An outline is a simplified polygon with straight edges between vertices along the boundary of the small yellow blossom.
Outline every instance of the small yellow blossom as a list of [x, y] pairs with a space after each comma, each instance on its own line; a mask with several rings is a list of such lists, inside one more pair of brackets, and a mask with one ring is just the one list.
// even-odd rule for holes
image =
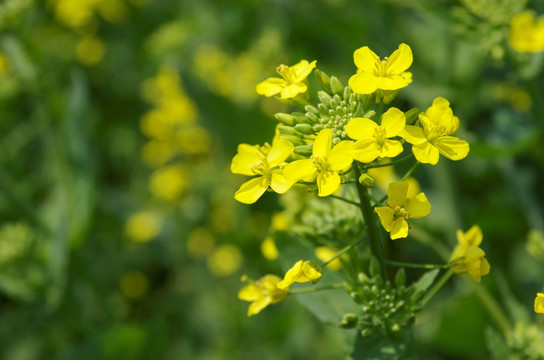
[[288, 288], [284, 289], [277, 288], [277, 284], [282, 280], [278, 276], [269, 274], [264, 276], [258, 280], [254, 282], [248, 279], [246, 276], [242, 277], [242, 281], [246, 281], [250, 283], [241, 289], [238, 294], [238, 298], [241, 300], [252, 302], [248, 310], [248, 316], [256, 315], [269, 305], [277, 303], [284, 300], [287, 296], [289, 292]]
[[403, 151], [403, 146], [399, 141], [390, 139], [400, 134], [405, 127], [406, 119], [404, 113], [396, 108], [390, 108], [382, 117], [380, 126], [370, 119], [364, 118], [353, 118], [347, 125], [345, 130], [349, 137], [357, 141], [352, 148], [353, 158], [361, 162], [369, 163], [379, 158], [388, 158], [395, 157]]
[[291, 285], [296, 282], [301, 283], [312, 281], [313, 284], [317, 283], [322, 276], [322, 271], [320, 266], [316, 263], [312, 261], [307, 261], [299, 260], [288, 270], [284, 277], [284, 279], [277, 284], [277, 288], [283, 289], [287, 288]]
[[405, 238], [408, 234], [409, 226], [407, 220], [411, 218], [420, 218], [426, 216], [430, 213], [431, 206], [424, 193], [420, 193], [413, 197], [407, 197], [409, 184], [406, 180], [402, 182], [395, 182], [390, 184], [388, 190], [388, 202], [387, 206], [381, 207], [376, 207], [375, 209], [380, 219], [382, 225], [386, 231], [390, 232], [391, 239]]
[[450, 258], [450, 263], [453, 272], [458, 274], [466, 272], [474, 281], [479, 282], [481, 281], [481, 276], [488, 274], [490, 270], [490, 265], [485, 257], [485, 253], [479, 246], [484, 238], [481, 230], [478, 225], [473, 225], [465, 234], [460, 230], [457, 231], [457, 236], [458, 244], [454, 250]]
[[349, 85], [355, 93], [364, 94], [373, 94], [377, 89], [386, 90], [395, 90], [403, 88], [409, 85], [412, 81], [412, 74], [405, 71], [412, 65], [413, 57], [411, 49], [407, 44], [402, 43], [397, 50], [392, 53], [391, 56], [382, 60], [371, 50], [367, 46], [357, 49], [354, 53], [354, 62], [358, 69], [356, 74], [349, 79]]
[[[338, 250], [335, 249], [327, 246], [320, 246], [315, 248], [315, 254], [318, 259], [324, 262], [326, 262], [338, 253]], [[336, 258], [336, 259], [332, 261], [325, 266], [331, 270], [336, 271], [342, 268], [342, 263], [339, 258]]]
[[267, 236], [263, 242], [261, 244], [261, 252], [265, 258], [269, 260], [274, 260], [278, 258], [279, 253], [274, 241], [274, 240], [271, 236]]
[[287, 181], [284, 177], [283, 171], [280, 167], [291, 154], [294, 149], [294, 145], [287, 140], [275, 137], [271, 146], [267, 143], [262, 147], [257, 145], [253, 146], [246, 144], [240, 144], [238, 147], [238, 153], [233, 159], [231, 165], [231, 171], [236, 174], [248, 175], [249, 176], [260, 175], [243, 184], [235, 194], [235, 199], [243, 203], [250, 204], [256, 202], [269, 187], [276, 192], [282, 194], [286, 192], [292, 186], [292, 182]]
[[341, 179], [338, 172], [346, 170], [350, 167], [353, 161], [350, 151], [353, 144], [351, 141], [342, 141], [332, 148], [332, 133], [330, 129], [323, 129], [318, 134], [313, 145], [313, 150], [311, 158], [295, 161], [286, 165], [284, 170], [284, 174], [287, 180], [291, 182], [295, 182], [305, 178], [317, 175], [318, 195], [322, 197], [331, 195], [338, 189], [341, 183]]
[[131, 215], [127, 221], [125, 227], [125, 231], [128, 237], [137, 242], [148, 242], [158, 235], [162, 227], [162, 220], [159, 215], [152, 211], [141, 211]]
[[534, 309], [536, 313], [544, 314], [544, 294], [542, 293], [537, 293], [534, 304]]
[[434, 99], [432, 106], [429, 107], [425, 113], [419, 114], [419, 120], [424, 128], [407, 124], [400, 135], [408, 142], [412, 144], [412, 150], [417, 160], [422, 163], [428, 163], [434, 165], [439, 161], [439, 153], [451, 160], [460, 160], [466, 157], [469, 151], [469, 144], [465, 141], [450, 135], [456, 132], [459, 127], [459, 119], [453, 113], [449, 103], [446, 99], [439, 97]]
[[530, 11], [527, 11], [516, 14], [512, 19], [510, 25], [510, 31], [509, 40], [510, 44], [515, 51], [526, 53], [535, 53], [544, 51], [544, 16], [535, 17], [534, 13]]
[[267, 96], [268, 97], [279, 94], [282, 99], [286, 99], [295, 97], [299, 94], [307, 92], [307, 86], [305, 81], [307, 77], [316, 66], [316, 62], [315, 60], [310, 63], [305, 60], [303, 60], [298, 63], [290, 67], [283, 64], [277, 67], [276, 71], [284, 79], [273, 77], [275, 78], [269, 78], [258, 84], [256, 90], [258, 94]]

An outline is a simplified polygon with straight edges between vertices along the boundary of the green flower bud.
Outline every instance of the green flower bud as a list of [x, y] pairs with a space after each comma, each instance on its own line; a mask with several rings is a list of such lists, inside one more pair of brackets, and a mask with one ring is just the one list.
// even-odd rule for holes
[[314, 73], [315, 77], [320, 87], [327, 92], [331, 93], [330, 77], [325, 73], [319, 69], [317, 67], [314, 71]]
[[297, 131], [302, 134], [309, 135], [310, 135], [314, 134], [314, 130], [311, 124], [296, 124], [294, 128]]
[[312, 113], [306, 113], [306, 117], [312, 122], [315, 124], [319, 123], [320, 121], [319, 117], [316, 115]]
[[370, 259], [369, 270], [370, 274], [372, 277], [376, 277], [380, 275], [381, 274], [381, 270], [380, 265], [377, 259], [373, 256], [372, 255]]
[[406, 281], [406, 273], [404, 268], [400, 268], [397, 272], [395, 276], [395, 284], [397, 288], [398, 288], [404, 285]]
[[344, 87], [340, 81], [339, 80], [339, 79], [334, 76], [331, 76], [330, 80], [330, 84], [331, 88], [333, 94], [339, 94], [343, 93], [344, 89]]
[[343, 98], [346, 100], [351, 100], [351, 95], [353, 95], [351, 88], [348, 86], [346, 86], [343, 91]]
[[294, 122], [298, 124], [302, 123], [311, 124], [311, 121], [303, 114], [299, 112], [295, 112], [291, 114], [294, 118]]
[[277, 128], [281, 136], [282, 135], [289, 135], [293, 136], [300, 137], [300, 133], [294, 128], [290, 126], [281, 125], [277, 127]]
[[288, 140], [296, 146], [302, 145], [306, 145], [306, 143], [299, 136], [289, 135], [282, 135], [280, 132], [280, 138]]
[[299, 146], [295, 146], [294, 153], [300, 155], [307, 157], [311, 156], [312, 154], [313, 149], [313, 145], [301, 145]]
[[[317, 95], [320, 102], [325, 108], [325, 109], [323, 110], [328, 111], [328, 108], [332, 99], [330, 95], [327, 93], [323, 91], [318, 91]], [[318, 104], [318, 108], [319, 110], [319, 106]]]
[[347, 313], [346, 315], [345, 313], [341, 321], [340, 326], [341, 327], [345, 329], [349, 329], [353, 328], [358, 325], [357, 324], [358, 320], [358, 316], [356, 314], [352, 313]]
[[406, 112], [405, 111], [406, 123], [407, 125], [411, 125], [415, 123], [418, 118], [418, 116], [421, 112], [420, 109], [416, 108], [414, 108], [410, 110]]
[[294, 119], [291, 115], [283, 113], [276, 113], [275, 116], [276, 119], [280, 122], [286, 125], [290, 125], [291, 126], [295, 124], [295, 120]]
[[363, 173], [359, 178], [359, 183], [366, 187], [372, 187], [375, 185], [375, 181], [371, 176], [366, 173]]
[[317, 108], [311, 105], [306, 105], [308, 106], [304, 106], [306, 107], [304, 108], [306, 112], [316, 114], [314, 115], [319, 115], [319, 112]]

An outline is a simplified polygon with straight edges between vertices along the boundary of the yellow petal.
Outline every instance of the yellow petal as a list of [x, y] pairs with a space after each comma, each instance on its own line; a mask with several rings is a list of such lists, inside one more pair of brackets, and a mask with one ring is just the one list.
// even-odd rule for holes
[[285, 275], [283, 280], [277, 283], [277, 288], [282, 289], [284, 289], [288, 287], [293, 284], [300, 275], [302, 272], [302, 267], [304, 262], [303, 260], [299, 260], [287, 271]]
[[404, 128], [406, 123], [406, 118], [403, 112], [396, 108], [393, 107], [383, 114], [381, 122], [381, 126], [386, 129], [386, 137], [389, 138], [399, 135]]
[[251, 204], [257, 201], [268, 188], [269, 182], [264, 176], [261, 176], [248, 181], [243, 184], [235, 194], [235, 199], [240, 202], [247, 204]]
[[346, 141], [342, 141], [333, 147], [329, 154], [328, 159], [328, 163], [331, 170], [338, 171], [343, 171], [350, 167], [353, 161], [353, 158], [351, 154], [351, 150], [354, 144], [352, 141]]
[[261, 95], [266, 95], [264, 96], [270, 97], [279, 93], [287, 86], [287, 82], [285, 80], [278, 78], [269, 78], [264, 81], [258, 84], [256, 88], [257, 93]]
[[536, 313], [539, 313], [544, 314], [544, 294], [540, 293], [537, 293], [534, 304], [534, 309]]
[[327, 159], [332, 145], [332, 134], [331, 129], [326, 128], [320, 131], [317, 136], [313, 145], [313, 157], [315, 157], [323, 159]]
[[252, 168], [256, 167], [263, 162], [264, 156], [260, 152], [257, 147], [252, 146], [245, 144], [241, 144], [238, 148], [238, 152], [232, 160], [231, 167], [231, 172], [235, 174], [240, 174], [250, 176], [256, 175]]
[[380, 221], [382, 225], [386, 231], [390, 231], [393, 225], [394, 217], [394, 211], [388, 206], [384, 207], [376, 207], [375, 210], [378, 214]]
[[305, 261], [303, 265], [302, 270], [303, 276], [302, 276], [296, 281], [298, 282], [302, 282], [311, 281], [315, 284], [322, 276], [321, 267], [316, 263], [312, 261]]
[[287, 99], [295, 97], [299, 94], [301, 93], [305, 93], [307, 90], [307, 85], [303, 83], [294, 83], [287, 85], [281, 92], [281, 96], [279, 96], [283, 99]]
[[270, 168], [278, 166], [284, 162], [294, 150], [294, 145], [289, 141], [281, 138], [274, 141], [270, 151], [267, 156], [267, 161]]
[[305, 159], [301, 160], [298, 160], [290, 163], [285, 166], [283, 170], [283, 175], [288, 182], [293, 183], [298, 181], [309, 176], [313, 175], [317, 170], [313, 163], [312, 159]]
[[406, 222], [404, 218], [397, 218], [394, 222], [391, 228], [390, 232], [390, 236], [392, 240], [398, 239], [401, 238], [406, 238], [408, 234], [409, 226], [407, 222]]
[[263, 296], [252, 303], [249, 307], [247, 316], [250, 316], [255, 315], [259, 313], [265, 308], [272, 303], [272, 298], [269, 296]]
[[260, 296], [261, 292], [254, 284], [248, 284], [241, 289], [238, 294], [238, 298], [241, 300], [248, 301], [255, 301]]
[[354, 53], [354, 62], [358, 69], [362, 71], [369, 72], [374, 72], [376, 62], [381, 59], [367, 46], [357, 49]]
[[390, 158], [394, 157], [398, 155], [403, 152], [403, 147], [401, 143], [399, 141], [395, 140], [385, 140], [384, 144], [380, 147], [379, 157], [383, 158], [390, 157]]
[[403, 138], [409, 143], [417, 145], [421, 144], [427, 141], [423, 131], [420, 127], [411, 125], [406, 125], [399, 135]]
[[409, 184], [405, 181], [401, 182], [396, 182], [390, 183], [388, 190], [388, 202], [389, 206], [393, 208], [397, 206], [403, 206], [406, 200], [406, 197]]
[[377, 84], [377, 88], [388, 91], [397, 90], [403, 88], [407, 86], [411, 83], [411, 77], [407, 77], [402, 75], [391, 75], [386, 77], [377, 77], [376, 80]]
[[442, 97], [438, 97], [433, 100], [432, 104], [425, 112], [425, 113], [433, 124], [437, 125], [439, 124], [444, 125], [448, 124], [453, 116], [453, 113], [450, 107], [449, 101]]
[[360, 94], [371, 94], [375, 92], [378, 88], [378, 77], [371, 73], [367, 72], [358, 72], [358, 73], [350, 77], [348, 83], [354, 92]]
[[399, 74], [407, 70], [411, 65], [413, 61], [413, 56], [411, 48], [407, 44], [401, 43], [398, 49], [394, 51], [388, 59], [386, 65], [386, 73], [392, 75]]
[[352, 146], [351, 153], [354, 159], [364, 163], [369, 163], [375, 160], [379, 156], [381, 152], [381, 148], [374, 138], [368, 139], [358, 141]]
[[486, 258], [485, 257], [481, 259], [480, 272], [481, 276], [489, 274], [490, 270], [490, 265]]
[[474, 225], [464, 234], [461, 230], [457, 230], [457, 239], [460, 244], [466, 247], [471, 246], [476, 246], [476, 247], [480, 245], [483, 239], [483, 235], [481, 229], [478, 225]]
[[274, 192], [279, 193], [277, 194], [282, 194], [286, 192], [290, 189], [294, 182], [289, 182], [291, 181], [286, 180], [283, 174], [283, 170], [277, 169], [272, 171], [270, 186]]
[[373, 120], [366, 118], [355, 118], [349, 121], [345, 128], [347, 135], [351, 138], [356, 140], [360, 140], [373, 139], [373, 135], [375, 130], [378, 126]]
[[339, 188], [341, 181], [341, 179], [338, 173], [334, 171], [328, 171], [324, 172], [319, 172], [317, 179], [318, 192], [318, 196], [323, 197], [328, 196], [335, 192]]
[[455, 161], [460, 160], [464, 158], [468, 155], [469, 150], [469, 146], [468, 142], [464, 141], [452, 136], [443, 136], [438, 138], [433, 141], [433, 145], [437, 147], [439, 152], [444, 156], [451, 160]]
[[409, 213], [411, 218], [420, 218], [428, 215], [431, 209], [431, 205], [427, 199], [424, 193], [419, 193], [415, 198], [409, 199], [406, 206], [405, 205], [405, 210]]
[[417, 145], [413, 145], [412, 150], [417, 160], [422, 163], [426, 163], [434, 165], [438, 162], [439, 158], [439, 152], [437, 148], [431, 144], [427, 142]]
[[298, 63], [292, 66], [293, 80], [296, 82], [300, 82], [304, 80], [311, 72], [316, 66], [316, 60], [315, 60], [310, 63], [306, 60], [303, 60]]

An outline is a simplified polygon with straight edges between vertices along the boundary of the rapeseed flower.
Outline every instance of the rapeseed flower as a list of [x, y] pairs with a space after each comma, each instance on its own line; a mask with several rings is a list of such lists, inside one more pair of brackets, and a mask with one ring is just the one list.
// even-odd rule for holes
[[536, 313], [544, 314], [544, 294], [542, 293], [537, 293], [534, 304], [534, 309]]
[[385, 230], [389, 232], [391, 239], [405, 238], [408, 234], [409, 226], [407, 220], [411, 218], [420, 218], [426, 216], [430, 213], [431, 206], [424, 193], [420, 193], [413, 197], [407, 197], [409, 184], [406, 180], [402, 182], [394, 182], [389, 185], [388, 192], [388, 201], [387, 206], [381, 207], [376, 207], [375, 209]]
[[277, 285], [281, 280], [281, 278], [275, 275], [268, 274], [254, 282], [250, 280], [245, 276], [242, 277], [242, 280], [250, 283], [241, 289], [238, 294], [238, 298], [241, 300], [252, 302], [248, 310], [248, 316], [256, 315], [269, 305], [277, 303], [285, 299], [289, 292], [288, 288], [282, 289], [278, 288]]
[[469, 151], [469, 144], [465, 141], [450, 135], [456, 132], [459, 127], [459, 119], [453, 113], [448, 101], [442, 97], [434, 98], [433, 104], [423, 113], [419, 114], [419, 120], [423, 128], [411, 125], [406, 125], [400, 135], [408, 142], [412, 144], [412, 150], [416, 159], [422, 163], [428, 163], [434, 165], [439, 161], [439, 153], [451, 160], [460, 160], [466, 157]]
[[348, 123], [345, 130], [349, 137], [357, 141], [352, 148], [352, 154], [354, 159], [365, 163], [369, 163], [379, 158], [388, 158], [396, 156], [403, 151], [403, 146], [399, 141], [390, 139], [401, 133], [405, 126], [406, 120], [404, 113], [396, 108], [390, 108], [387, 112], [383, 114], [381, 121], [381, 125], [379, 125], [372, 120], [367, 118], [355, 118]]
[[349, 79], [349, 85], [355, 93], [364, 94], [371, 94], [378, 90], [397, 90], [408, 86], [412, 81], [412, 74], [405, 71], [412, 65], [413, 57], [411, 49], [407, 44], [402, 43], [397, 50], [392, 53], [390, 57], [387, 57], [382, 60], [367, 46], [357, 49], [354, 53], [354, 62], [358, 69], [356, 74]]
[[[324, 262], [328, 261], [335, 256], [339, 251], [331, 247], [325, 246], [316, 247], [314, 252], [316, 257], [320, 260]], [[342, 265], [340, 258], [336, 258], [330, 262], [325, 266], [331, 270], [336, 271], [341, 269]]]
[[323, 129], [318, 134], [313, 145], [312, 155], [310, 159], [297, 160], [286, 165], [284, 171], [285, 178], [290, 182], [295, 182], [299, 180], [317, 175], [318, 195], [322, 197], [330, 195], [338, 189], [341, 183], [339, 172], [347, 169], [351, 166], [353, 159], [350, 154], [350, 150], [353, 145], [352, 141], [342, 141], [332, 148], [332, 134], [331, 129]]
[[525, 53], [534, 53], [544, 51], [544, 16], [535, 17], [534, 13], [528, 11], [515, 14], [511, 21], [510, 26], [509, 43], [515, 51]]
[[294, 98], [299, 94], [307, 92], [306, 78], [316, 66], [316, 62], [315, 60], [310, 63], [305, 60], [303, 60], [298, 63], [290, 67], [283, 64], [277, 67], [276, 71], [283, 79], [275, 77], [266, 79], [266, 80], [258, 84], [256, 88], [257, 93], [269, 97], [275, 95], [280, 94], [280, 98], [285, 99]]
[[490, 270], [490, 266], [485, 256], [485, 252], [478, 246], [481, 244], [483, 237], [481, 230], [478, 225], [473, 225], [465, 234], [460, 230], [457, 231], [457, 236], [458, 244], [454, 250], [450, 258], [450, 263], [453, 272], [458, 274], [466, 272], [474, 281], [479, 282], [481, 281], [481, 276], [488, 274]]
[[243, 144], [238, 145], [238, 153], [233, 159], [231, 165], [231, 171], [236, 174], [248, 175], [249, 176], [260, 175], [244, 183], [235, 194], [235, 199], [243, 203], [251, 204], [257, 201], [268, 188], [278, 193], [283, 194], [291, 187], [293, 183], [286, 180], [283, 173], [284, 172], [280, 167], [291, 154], [294, 149], [294, 145], [287, 140], [275, 137], [271, 147], [268, 143], [263, 146]]
[[295, 282], [302, 283], [310, 281], [315, 284], [322, 276], [322, 271], [320, 266], [316, 263], [312, 261], [307, 261], [299, 260], [289, 269], [285, 275], [283, 280], [278, 283], [277, 286], [279, 289], [283, 289], [287, 288]]

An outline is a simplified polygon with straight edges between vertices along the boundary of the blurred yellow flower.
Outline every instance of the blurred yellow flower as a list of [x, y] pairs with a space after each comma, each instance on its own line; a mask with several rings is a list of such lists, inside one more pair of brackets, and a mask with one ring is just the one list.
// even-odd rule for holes
[[267, 236], [263, 241], [261, 244], [261, 252], [266, 259], [269, 260], [274, 260], [278, 258], [279, 253], [273, 238], [271, 236]]
[[259, 313], [270, 304], [274, 304], [284, 300], [287, 296], [289, 292], [288, 288], [284, 289], [277, 288], [277, 284], [282, 280], [278, 276], [269, 274], [264, 276], [258, 280], [254, 282], [250, 280], [245, 276], [242, 277], [242, 281], [246, 281], [250, 283], [243, 287], [238, 294], [238, 298], [241, 300], [252, 302], [248, 309], [247, 315], [250, 316], [255, 315]]
[[243, 256], [239, 248], [233, 245], [229, 244], [225, 244], [217, 247], [210, 255], [207, 259], [207, 263], [208, 267], [213, 274], [218, 277], [225, 277], [230, 275], [237, 271], [241, 267], [243, 260]]
[[299, 94], [307, 92], [307, 86], [305, 81], [307, 77], [316, 66], [316, 62], [315, 60], [310, 63], [305, 60], [303, 60], [298, 63], [290, 67], [283, 64], [277, 67], [276, 71], [284, 79], [273, 77], [275, 78], [269, 78], [257, 85], [256, 90], [258, 94], [267, 96], [268, 97], [279, 94], [282, 99], [286, 99], [295, 97]]
[[151, 240], [158, 235], [162, 228], [162, 219], [157, 213], [147, 210], [149, 211], [142, 211], [132, 214], [128, 219], [125, 225], [125, 232], [129, 238], [136, 242], [146, 242]]
[[105, 51], [105, 47], [103, 42], [100, 38], [90, 35], [92, 36], [86, 36], [79, 40], [76, 46], [76, 57], [78, 61], [84, 65], [89, 67], [94, 66], [98, 64], [102, 61]]
[[188, 253], [192, 256], [196, 258], [206, 257], [212, 253], [215, 241], [215, 239], [211, 231], [206, 228], [202, 227], [197, 227], [190, 232], [187, 237], [187, 247]]
[[121, 277], [120, 282], [120, 287], [122, 294], [128, 298], [135, 300], [139, 299], [145, 296], [148, 291], [150, 286], [149, 281], [146, 275], [140, 271], [134, 270], [125, 272]]
[[383, 114], [380, 125], [370, 119], [364, 118], [355, 118], [348, 122], [345, 130], [349, 137], [357, 141], [352, 148], [352, 154], [354, 159], [365, 163], [369, 163], [379, 158], [391, 158], [396, 156], [403, 151], [403, 147], [400, 142], [391, 138], [398, 136], [405, 126], [406, 120], [404, 113], [398, 109], [393, 107]]
[[283, 280], [276, 284], [279, 289], [285, 289], [292, 285], [292, 284], [296, 282], [301, 283], [312, 281], [313, 284], [317, 283], [322, 276], [322, 271], [320, 266], [316, 263], [312, 261], [307, 261], [299, 260], [289, 269], [285, 275]]
[[[315, 248], [315, 254], [318, 259], [324, 262], [326, 262], [338, 253], [338, 250], [335, 249], [327, 246], [320, 246]], [[336, 258], [336, 259], [332, 261], [326, 265], [330, 270], [336, 271], [342, 268], [342, 263], [339, 258]]]
[[485, 252], [479, 247], [483, 239], [483, 235], [481, 230], [478, 225], [474, 225], [465, 233], [460, 230], [457, 231], [457, 236], [458, 244], [454, 250], [450, 258], [450, 265], [454, 273], [458, 274], [466, 272], [474, 281], [479, 282], [481, 281], [481, 276], [489, 274], [490, 266], [485, 256]]
[[144, 145], [142, 149], [142, 161], [147, 165], [151, 167], [155, 167], [161, 165], [165, 163], [171, 159], [177, 154], [175, 146], [172, 141], [155, 140], [151, 140]]
[[150, 191], [154, 197], [167, 201], [173, 201], [177, 200], [187, 187], [189, 182], [189, 173], [184, 165], [168, 165], [157, 169], [152, 174], [150, 178], [149, 187]]
[[332, 148], [332, 134], [331, 129], [323, 129], [318, 134], [313, 145], [312, 155], [310, 159], [297, 160], [286, 165], [284, 169], [285, 178], [290, 182], [294, 182], [317, 175], [318, 196], [324, 197], [332, 194], [338, 189], [341, 183], [341, 178], [338, 173], [347, 169], [351, 166], [353, 159], [350, 152], [353, 145], [352, 141], [342, 141]]
[[540, 16], [536, 17], [534, 13], [530, 11], [527, 11], [516, 14], [511, 20], [510, 27], [509, 42], [513, 49], [519, 52], [526, 53], [535, 53], [544, 51], [544, 16]]
[[102, 0], [98, 2], [97, 10], [101, 16], [109, 22], [114, 23], [119, 23], [123, 21], [127, 18], [129, 9], [123, 1], [124, 0]]
[[406, 125], [403, 132], [400, 134], [405, 140], [413, 145], [412, 150], [417, 160], [422, 163], [428, 163], [434, 165], [439, 161], [439, 153], [451, 160], [460, 160], [466, 157], [469, 151], [469, 144], [465, 141], [450, 135], [456, 132], [459, 127], [459, 119], [453, 113], [449, 103], [446, 99], [439, 97], [434, 99], [433, 104], [423, 113], [419, 113], [419, 120], [423, 126], [423, 128], [411, 125]]
[[544, 294], [542, 293], [537, 293], [534, 304], [534, 311], [537, 313], [544, 314]]
[[180, 131], [177, 135], [177, 140], [181, 153], [189, 155], [199, 155], [206, 154], [210, 152], [212, 143], [212, 139], [210, 133], [204, 128], [200, 126], [196, 125], [191, 125]]
[[272, 214], [271, 219], [271, 224], [270, 226], [272, 231], [285, 231], [289, 229], [290, 223], [290, 222], [285, 213], [281, 212], [276, 212]]
[[387, 206], [381, 207], [376, 207], [375, 210], [378, 214], [382, 225], [386, 231], [390, 232], [391, 239], [405, 238], [408, 234], [409, 226], [407, 220], [411, 218], [420, 218], [426, 216], [430, 213], [431, 206], [424, 193], [420, 193], [413, 197], [408, 197], [408, 191], [409, 183], [405, 181], [390, 183], [388, 191], [388, 201]]
[[128, 9], [122, 0], [48, 0], [53, 5], [56, 17], [59, 22], [70, 27], [76, 28], [85, 26], [92, 22], [95, 18], [95, 13], [99, 13], [105, 19], [110, 22], [115, 23], [119, 22], [125, 18], [128, 12]]
[[382, 60], [367, 46], [357, 49], [354, 53], [354, 62], [358, 69], [356, 74], [349, 79], [349, 85], [355, 93], [364, 94], [373, 94], [377, 89], [386, 90], [395, 90], [403, 88], [409, 85], [412, 81], [411, 73], [405, 71], [412, 65], [413, 57], [411, 49], [407, 44], [402, 43], [397, 50], [392, 53], [391, 56]]

